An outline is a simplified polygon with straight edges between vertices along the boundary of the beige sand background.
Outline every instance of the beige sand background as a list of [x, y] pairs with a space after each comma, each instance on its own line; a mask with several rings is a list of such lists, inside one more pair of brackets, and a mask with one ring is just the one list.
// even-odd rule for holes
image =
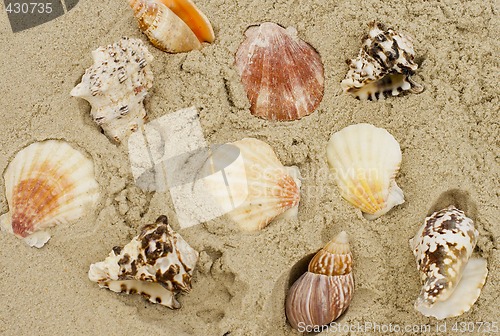
[[[32, 142], [52, 138], [65, 139], [86, 152], [94, 160], [102, 195], [97, 209], [73, 225], [54, 228], [51, 241], [38, 251], [11, 235], [0, 233], [0, 335], [296, 335], [286, 321], [283, 308], [286, 288], [304, 270], [304, 259], [343, 229], [350, 234], [355, 261], [356, 292], [349, 311], [339, 320], [342, 324], [371, 323], [436, 326], [436, 320], [419, 315], [412, 307], [421, 285], [408, 244], [425, 217], [445, 193], [459, 202], [475, 220], [480, 236], [476, 252], [487, 259], [490, 272], [482, 294], [470, 312], [447, 321], [448, 332], [456, 321], [500, 322], [500, 294], [499, 127], [498, 98], [499, 9], [496, 1], [363, 1], [362, 5], [347, 1], [197, 0], [198, 5], [212, 21], [218, 39], [200, 50], [172, 56], [147, 45], [155, 57], [152, 67], [156, 78], [146, 104], [151, 120], [191, 105], [197, 106], [207, 141], [222, 143], [249, 137], [261, 138], [273, 147], [284, 164], [299, 166], [304, 178], [298, 221], [278, 220], [257, 234], [242, 234], [227, 228], [228, 219], [220, 218], [179, 232], [201, 255], [191, 293], [178, 298], [184, 307], [176, 311], [149, 303], [139, 296], [119, 295], [100, 288], [86, 278], [89, 264], [104, 259], [113, 246], [127, 243], [143, 224], [150, 223], [161, 214], [168, 215], [174, 228], [180, 229], [168, 193], [144, 193], [134, 186], [125, 146], [112, 145], [90, 118], [88, 102], [70, 97], [69, 92], [92, 62], [90, 52], [99, 46], [113, 43], [123, 36], [146, 38], [141, 34], [125, 0], [82, 1], [68, 14], [36, 28], [12, 34], [2, 4], [0, 18], [1, 63], [0, 68], [0, 171], [4, 170], [16, 152]], [[249, 114], [249, 105], [232, 62], [247, 26], [267, 20], [298, 28], [299, 35], [318, 50], [324, 63], [326, 82], [324, 99], [316, 112], [300, 121], [281, 123], [263, 121]], [[406, 203], [376, 221], [369, 221], [341, 198], [328, 172], [324, 148], [332, 132], [358, 122], [368, 122], [390, 131], [401, 144], [404, 159], [398, 181], [405, 193]], [[409, 95], [378, 102], [361, 102], [341, 93], [339, 83], [348, 69], [343, 61], [356, 55], [368, 22], [377, 19], [413, 36], [419, 65], [417, 80], [427, 87], [421, 95]], [[0, 213], [8, 211], [1, 179]]]

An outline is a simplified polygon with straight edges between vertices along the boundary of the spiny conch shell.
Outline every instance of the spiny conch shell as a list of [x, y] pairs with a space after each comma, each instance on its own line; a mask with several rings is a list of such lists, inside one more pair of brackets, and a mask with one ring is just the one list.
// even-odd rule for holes
[[434, 213], [428, 217], [414, 238], [410, 240], [410, 245], [416, 258], [417, 265], [423, 285], [420, 293], [415, 303], [415, 309], [424, 315], [441, 319], [458, 316], [469, 310], [476, 301], [486, 280], [488, 271], [486, 259], [480, 258], [470, 258], [478, 238], [478, 232], [474, 227], [473, 221], [465, 215], [463, 211], [456, 209], [453, 205]]
[[187, 243], [179, 234], [173, 231], [169, 224], [166, 216], [160, 216], [155, 223], [144, 226], [138, 236], [122, 248], [118, 246], [114, 247], [107, 258], [103, 261], [91, 265], [88, 274], [90, 280], [98, 283], [101, 288], [107, 288], [117, 293], [124, 292], [131, 294], [137, 293], [146, 297], [150, 302], [158, 303], [173, 309], [182, 307], [174, 296], [181, 291], [187, 293], [191, 290], [191, 281], [193, 272], [198, 259], [199, 253], [191, 247]]
[[298, 38], [296, 29], [291, 27], [285, 29], [275, 23], [267, 22], [257, 26], [249, 27], [245, 33], [246, 38], [239, 48], [236, 55], [236, 65], [251, 105], [251, 114], [269, 120], [290, 121], [299, 119], [312, 113], [318, 106], [323, 98], [324, 86], [324, 80], [323, 65], [320, 57], [313, 47]]
[[348, 307], [351, 301], [354, 289], [354, 281], [352, 271], [352, 256], [346, 231], [342, 231], [317, 253], [309, 263], [308, 270], [291, 286], [286, 299], [286, 315], [292, 327], [300, 331], [325, 325], [337, 319]]
[[213, 29], [207, 17], [189, 0], [129, 0], [130, 5], [134, 11], [134, 14], [138, 21], [139, 27], [150, 40], [152, 44], [160, 50], [172, 53], [185, 52], [201, 48], [201, 42], [213, 42], [215, 38]]
[[383, 128], [378, 128], [370, 124], [355, 124], [347, 127], [335, 133], [331, 137], [327, 146], [327, 154], [328, 162], [341, 193], [342, 197], [361, 210], [366, 219], [373, 220], [385, 214], [395, 206], [404, 203], [403, 191], [397, 185], [395, 179], [398, 172], [402, 158], [400, 146], [393, 136]]
[[[288, 167], [283, 166], [270, 146], [266, 143], [260, 140], [252, 138], [246, 138], [229, 144], [237, 147], [244, 163], [226, 171], [227, 179], [223, 181], [210, 177], [206, 179], [210, 191], [216, 200], [223, 209], [229, 210], [228, 214], [238, 225], [242, 231], [255, 231], [260, 230], [267, 226], [271, 221], [279, 216], [286, 218], [296, 218], [300, 199], [300, 172], [296, 166]], [[213, 156], [213, 160], [224, 160], [224, 156], [232, 154], [225, 152], [226, 148], [224, 145], [220, 150], [216, 150]], [[226, 194], [226, 182], [232, 195]], [[235, 200], [242, 200], [237, 204], [233, 204]]]
[[152, 87], [153, 76], [149, 63], [154, 59], [141, 40], [125, 38], [116, 43], [96, 49], [91, 53], [95, 64], [86, 70], [81, 82], [71, 91], [71, 95], [87, 100], [92, 105], [91, 114], [94, 120], [104, 131], [107, 136], [118, 143], [141, 126], [146, 118], [146, 113], [143, 103], [148, 91]]
[[350, 93], [362, 100], [368, 99], [373, 100], [383, 99], [386, 96], [394, 96], [398, 95], [402, 92], [408, 90], [412, 93], [419, 93], [423, 91], [423, 86], [415, 82], [411, 78], [419, 66], [414, 62], [415, 54], [412, 41], [410, 37], [396, 32], [391, 28], [387, 28], [384, 24], [372, 21], [369, 25], [370, 32], [363, 39], [363, 45], [357, 58], [347, 61], [350, 68], [345, 78], [341, 83], [342, 91]]
[[79, 219], [96, 203], [99, 197], [99, 188], [94, 176], [94, 170], [92, 161], [63, 141], [53, 140], [49, 140], [41, 142], [36, 142], [19, 151], [9, 164], [4, 174], [6, 196], [10, 211], [0, 217], [0, 224], [3, 230], [7, 231], [24, 240], [28, 245], [40, 248], [50, 239], [50, 234], [45, 230], [58, 224], [65, 224]]

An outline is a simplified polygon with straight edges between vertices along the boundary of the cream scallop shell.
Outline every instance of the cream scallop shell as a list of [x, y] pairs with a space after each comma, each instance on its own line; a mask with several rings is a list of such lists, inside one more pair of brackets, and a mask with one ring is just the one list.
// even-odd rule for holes
[[457, 209], [453, 206], [434, 213], [426, 219], [423, 225], [410, 242], [423, 285], [414, 307], [424, 315], [441, 319], [458, 316], [469, 310], [478, 298], [485, 283], [488, 271], [486, 259], [480, 258], [471, 258], [475, 246], [478, 238], [478, 232], [474, 227], [473, 221], [465, 216], [464, 212]]
[[24, 239], [30, 246], [41, 247], [50, 239], [50, 234], [45, 230], [57, 224], [66, 223], [77, 220], [84, 215], [86, 211], [95, 204], [99, 196], [98, 185], [94, 177], [93, 162], [87, 158], [64, 141], [50, 140], [42, 142], [36, 142], [21, 150], [9, 164], [4, 174], [6, 196], [10, 211], [0, 217], [0, 221], [2, 229]]
[[[229, 144], [237, 147], [240, 152], [240, 157], [243, 161], [243, 165], [235, 165], [236, 169], [230, 169], [226, 172], [227, 176], [225, 183], [231, 192], [230, 196], [225, 192], [226, 186], [222, 181], [209, 176], [206, 180], [207, 185], [216, 200], [222, 208], [228, 210], [228, 214], [239, 226], [242, 231], [254, 231], [263, 229], [275, 218], [282, 215], [288, 218], [296, 218], [300, 197], [300, 174], [298, 168], [294, 166], [290, 167], [283, 166], [270, 146], [266, 143], [260, 140], [252, 138], [246, 138]], [[220, 150], [214, 152], [213, 160], [225, 160], [227, 147], [223, 146]], [[238, 200], [235, 205], [234, 200]]]
[[134, 15], [138, 21], [139, 27], [150, 40], [152, 44], [160, 50], [172, 53], [185, 52], [201, 48], [201, 42], [213, 42], [215, 37], [212, 27], [207, 17], [189, 0], [129, 0], [130, 5], [134, 11]]
[[395, 178], [400, 166], [402, 158], [400, 146], [393, 136], [384, 129], [368, 124], [355, 124], [347, 127], [335, 133], [331, 137], [327, 147], [328, 162], [341, 193], [342, 197], [361, 210], [365, 218], [372, 220], [382, 216], [395, 206], [404, 203], [403, 193], [396, 183]]
[[115, 246], [104, 261], [91, 264], [88, 274], [90, 280], [98, 283], [100, 287], [109, 289], [115, 292], [125, 292], [129, 294], [139, 293], [146, 297], [150, 302], [157, 303], [175, 309], [182, 307], [175, 297], [181, 291], [187, 293], [191, 290], [191, 279], [198, 259], [199, 253], [195, 250], [177, 233], [173, 231], [169, 224], [166, 216], [160, 216], [155, 223], [143, 226], [140, 234], [123, 247]]
[[288, 320], [293, 328], [300, 331], [305, 327], [313, 328], [325, 325], [337, 319], [348, 307], [352, 299], [354, 288], [354, 280], [352, 272], [353, 261], [347, 233], [342, 231], [314, 256], [309, 264], [308, 269], [292, 286], [287, 295], [285, 307]]

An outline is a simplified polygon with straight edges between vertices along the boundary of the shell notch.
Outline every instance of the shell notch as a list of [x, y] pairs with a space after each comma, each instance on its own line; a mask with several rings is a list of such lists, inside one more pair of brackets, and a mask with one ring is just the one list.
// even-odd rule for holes
[[147, 95], [147, 90], [153, 86], [153, 74], [149, 65], [153, 58], [141, 40], [125, 37], [116, 43], [96, 49], [91, 53], [95, 64], [88, 68], [82, 78], [81, 83], [71, 90], [71, 95], [87, 100], [92, 105], [91, 114], [95, 122], [101, 127], [108, 138], [119, 143], [143, 124], [146, 118], [146, 111], [142, 102]]
[[386, 96], [395, 96], [405, 91], [413, 93], [420, 93], [425, 89], [422, 85], [417, 83], [411, 78], [419, 66], [414, 61], [415, 54], [412, 41], [409, 36], [399, 33], [379, 22], [372, 22], [368, 25], [370, 30], [368, 34], [364, 36], [362, 40], [363, 44], [357, 58], [346, 61], [350, 68], [345, 78], [341, 83], [342, 90], [349, 93], [362, 100], [377, 100], [382, 99]]
[[480, 258], [470, 258], [472, 254], [478, 238], [478, 232], [474, 227], [473, 221], [465, 215], [463, 211], [459, 210], [452, 205], [427, 217], [423, 225], [410, 242], [423, 285], [415, 304], [415, 309], [424, 315], [441, 319], [458, 316], [469, 310], [476, 301], [486, 280], [488, 271], [486, 259]]
[[300, 331], [302, 327], [318, 328], [336, 320], [348, 307], [351, 301], [354, 289], [354, 280], [352, 272], [352, 255], [350, 250], [347, 232], [342, 231], [314, 256], [309, 264], [308, 271], [301, 276], [292, 286], [288, 292], [285, 305], [287, 318], [293, 328]]
[[202, 48], [202, 42], [213, 42], [215, 38], [213, 29], [208, 19], [195, 5], [191, 0], [129, 0], [130, 5], [138, 22], [140, 29], [149, 39], [154, 46], [163, 51], [172, 53], [185, 52]]
[[399, 143], [388, 131], [370, 124], [357, 124], [346, 127], [332, 135], [327, 146], [327, 160], [340, 191], [342, 197], [362, 211], [365, 218], [369, 220], [373, 220], [385, 214], [395, 206], [404, 203], [404, 197], [403, 192], [396, 183], [395, 179], [400, 167], [402, 155]]
[[93, 162], [65, 142], [57, 140], [49, 140], [41, 142], [36, 142], [19, 151], [9, 164], [4, 174], [6, 196], [10, 211], [0, 217], [0, 224], [2, 229], [22, 239], [31, 246], [41, 248], [51, 237], [46, 229], [59, 224], [65, 224], [79, 219], [96, 203], [99, 197], [99, 187], [94, 176]]
[[115, 292], [124, 292], [128, 294], [138, 293], [145, 297], [151, 302], [161, 304], [173, 309], [181, 308], [180, 304], [174, 296], [181, 291], [187, 293], [191, 290], [191, 281], [194, 269], [199, 255], [197, 251], [190, 247], [184, 239], [169, 226], [167, 216], [160, 216], [155, 223], [144, 226], [138, 236], [122, 248], [118, 246], [114, 247], [107, 258], [103, 261], [91, 265], [88, 274], [90, 280], [98, 283], [100, 287], [109, 289]]
[[296, 120], [313, 113], [322, 100], [324, 91], [324, 71], [320, 56], [315, 49], [298, 37], [296, 29], [291, 27], [285, 29], [275, 23], [265, 22], [258, 26], [249, 27], [245, 32], [246, 38], [241, 44], [236, 54], [235, 63], [251, 105], [251, 113], [255, 116], [269, 120], [288, 121]]

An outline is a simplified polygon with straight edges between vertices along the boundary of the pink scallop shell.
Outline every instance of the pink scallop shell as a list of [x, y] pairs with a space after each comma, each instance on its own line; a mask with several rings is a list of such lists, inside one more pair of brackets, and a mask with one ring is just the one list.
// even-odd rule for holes
[[324, 90], [324, 72], [320, 56], [311, 46], [297, 37], [297, 31], [293, 28], [285, 29], [274, 23], [267, 22], [260, 25], [248, 28], [245, 34], [246, 38], [240, 46], [236, 54], [236, 65], [251, 105], [251, 114], [269, 120], [290, 121], [299, 119], [312, 113], [318, 106], [322, 99]]

